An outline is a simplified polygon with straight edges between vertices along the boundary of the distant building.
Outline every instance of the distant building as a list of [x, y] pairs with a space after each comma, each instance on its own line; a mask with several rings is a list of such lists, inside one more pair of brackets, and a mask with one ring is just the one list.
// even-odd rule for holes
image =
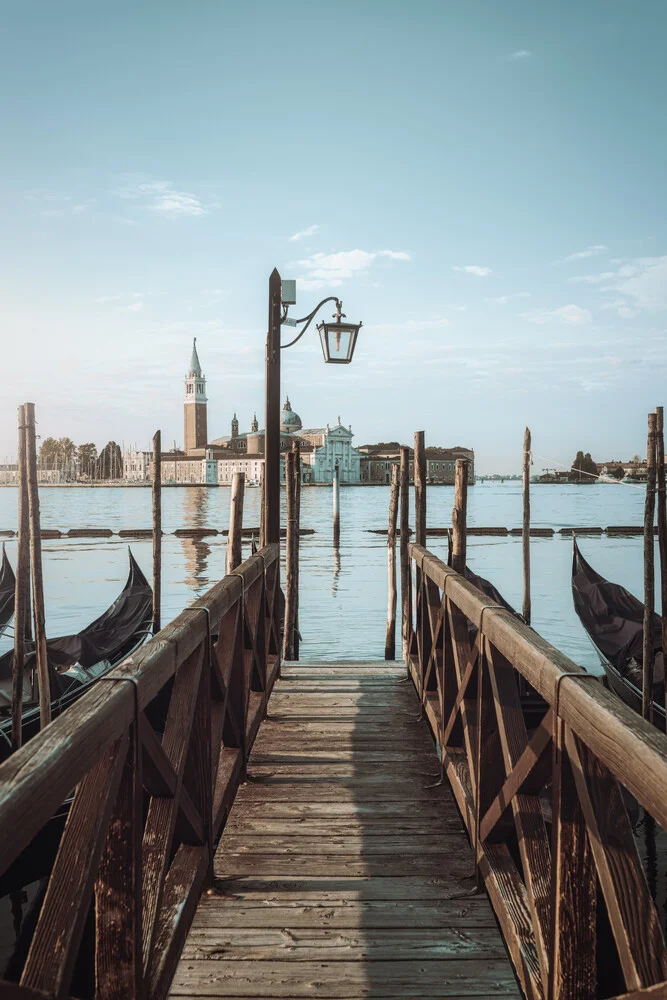
[[[464, 459], [469, 463], [468, 480], [471, 485], [475, 483], [474, 450], [457, 446], [452, 448], [428, 447], [425, 449], [427, 481], [433, 484], [453, 485], [455, 480], [456, 459]], [[360, 468], [360, 482], [371, 484], [388, 484], [391, 480], [392, 466], [400, 463], [400, 450], [401, 446], [398, 441], [360, 446], [361, 457]], [[410, 461], [409, 468], [411, 482], [414, 478], [413, 469], [414, 451], [410, 448]]]
[[[208, 441], [206, 382], [194, 339], [189, 368], [185, 377], [184, 410], [184, 449], [164, 452], [161, 457], [161, 476], [163, 483], [229, 485], [235, 472], [244, 472], [248, 481], [259, 483], [264, 463], [264, 431], [260, 428], [255, 412], [249, 431], [241, 431], [236, 413], [232, 417], [230, 434]], [[361, 454], [352, 444], [353, 435], [352, 428], [343, 426], [339, 417], [336, 425], [303, 430], [302, 418], [293, 410], [288, 396], [282, 408], [280, 430], [281, 478], [284, 482], [284, 454], [291, 449], [295, 440], [299, 442], [302, 461], [302, 482], [307, 483], [332, 483], [335, 466], [339, 466], [341, 483], [360, 483]], [[152, 452], [130, 451], [124, 457], [123, 478], [134, 481], [149, 480], [152, 476]]]
[[123, 459], [123, 477], [125, 480], [138, 482], [151, 480], [152, 476], [152, 468], [153, 452], [142, 450], [133, 450], [124, 452]]

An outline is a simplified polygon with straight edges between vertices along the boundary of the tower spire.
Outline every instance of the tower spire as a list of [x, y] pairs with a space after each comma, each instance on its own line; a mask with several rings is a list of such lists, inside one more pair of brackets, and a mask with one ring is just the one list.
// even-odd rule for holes
[[201, 375], [202, 373], [201, 367], [196, 347], [196, 337], [194, 337], [191, 357], [189, 375], [194, 376]]

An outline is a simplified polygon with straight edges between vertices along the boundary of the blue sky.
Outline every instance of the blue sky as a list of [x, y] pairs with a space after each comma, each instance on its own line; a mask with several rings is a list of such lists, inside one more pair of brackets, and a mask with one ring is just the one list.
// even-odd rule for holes
[[480, 471], [509, 471], [520, 466], [523, 428], [531, 425], [535, 454], [568, 463], [580, 447], [600, 460], [645, 451], [646, 411], [664, 402], [667, 367], [667, 237], [665, 191], [666, 5], [662, 2], [532, 2], [496, 0], [269, 2], [40, 2], [4, 0], [0, 63], [1, 322], [4, 387], [0, 404], [0, 459], [15, 453], [15, 405], [27, 399], [36, 402], [41, 433], [104, 444], [109, 438], [144, 445], [159, 426], [166, 441], [182, 441], [182, 381], [195, 335], [208, 382], [210, 436], [224, 434], [235, 410], [244, 429], [262, 408], [268, 276], [273, 267], [299, 280], [299, 316], [327, 294], [339, 294], [349, 317], [364, 321], [354, 365], [342, 368], [324, 367], [314, 335], [283, 355], [283, 385], [307, 427], [341, 419], [353, 425], [357, 443], [400, 438], [423, 428], [430, 444], [474, 446]]

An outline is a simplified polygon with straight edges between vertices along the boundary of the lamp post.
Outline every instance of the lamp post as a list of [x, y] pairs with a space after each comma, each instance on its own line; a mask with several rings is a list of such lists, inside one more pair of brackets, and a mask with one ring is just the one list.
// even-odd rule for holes
[[[359, 330], [362, 324], [346, 323], [341, 301], [335, 296], [326, 297], [306, 316], [298, 320], [288, 319], [289, 306], [295, 304], [295, 282], [282, 282], [278, 270], [274, 269], [269, 278], [269, 309], [266, 351], [266, 386], [265, 409], [264, 468], [265, 544], [279, 542], [280, 534], [280, 351], [290, 347], [301, 339], [322, 306], [329, 302], [336, 302], [336, 311], [333, 316], [334, 322], [322, 322], [317, 325], [325, 363], [336, 364], [349, 364], [352, 360]], [[302, 328], [294, 339], [285, 344], [281, 343], [281, 326], [299, 327], [303, 324]]]

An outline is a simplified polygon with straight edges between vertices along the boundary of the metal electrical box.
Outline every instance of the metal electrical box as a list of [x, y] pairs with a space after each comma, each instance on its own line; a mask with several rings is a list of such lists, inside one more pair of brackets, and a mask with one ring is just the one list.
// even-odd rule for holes
[[281, 281], [281, 299], [283, 305], [292, 305], [296, 304], [296, 280], [290, 279]]

